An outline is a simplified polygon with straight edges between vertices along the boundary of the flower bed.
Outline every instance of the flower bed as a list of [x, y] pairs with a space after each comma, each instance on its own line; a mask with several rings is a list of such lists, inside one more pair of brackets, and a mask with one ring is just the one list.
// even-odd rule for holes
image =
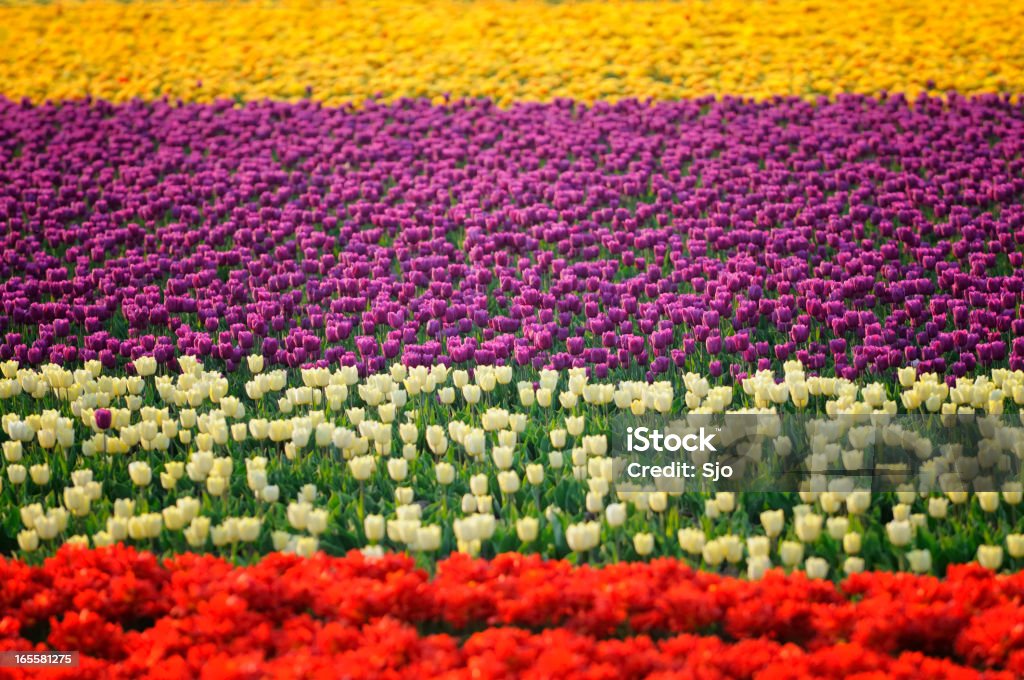
[[[424, 0], [221, 2], [58, 0], [0, 5], [0, 556], [0, 599], [0, 650], [80, 651], [81, 666], [53, 676], [109, 678], [405, 677], [1024, 678], [1024, 532], [1024, 50], [1024, 24], [1014, 3], [804, 0], [580, 2]], [[721, 442], [714, 461], [736, 463], [735, 486], [630, 485], [614, 467], [640, 420], [675, 437]], [[712, 426], [725, 416], [753, 419], [750, 429]]]
[[[0, 283], [0, 370], [6, 515], [0, 534], [5, 549], [46, 555], [61, 543], [137, 541], [159, 552], [210, 548], [229, 555], [387, 545], [421, 552], [535, 550], [553, 558], [598, 549], [602, 561], [672, 554], [712, 567], [744, 562], [758, 575], [772, 562], [831, 574], [892, 567], [942, 574], [946, 565], [976, 559], [993, 568], [1015, 567], [1024, 554], [1018, 519], [1020, 479], [971, 499], [963, 491], [929, 499], [910, 486], [896, 496], [850, 496], [846, 487], [784, 498], [620, 495], [606, 469], [610, 416], [759, 410], [790, 414], [1015, 414], [1024, 403], [1024, 204], [1022, 104], [998, 97], [904, 100], [850, 95], [816, 105], [800, 100], [522, 104], [503, 110], [484, 100], [436, 106], [422, 100], [350, 110], [311, 103], [199, 104], [69, 102], [47, 105], [0, 103], [4, 184], [0, 212], [7, 225]], [[866, 445], [833, 437], [832, 464], [857, 459]], [[997, 455], [1009, 464], [1024, 448], [1004, 437]]]
[[87, 551], [67, 547], [40, 566], [0, 561], [0, 649], [76, 649], [83, 655], [75, 677], [129, 676], [147, 672], [159, 677], [302, 677], [340, 673], [354, 677], [453, 674], [630, 678], [645, 674], [685, 675], [700, 670], [722, 678], [835, 676], [874, 673], [894, 677], [1013, 677], [1024, 671], [1024, 637], [1018, 631], [1024, 582], [1020, 575], [998, 577], [976, 566], [954, 569], [946, 579], [865, 572], [838, 585], [775, 573], [756, 583], [698, 572], [670, 559], [593, 569], [506, 553], [491, 561], [453, 557], [439, 563], [434, 578], [415, 568], [408, 557], [394, 555], [368, 560], [357, 553], [341, 558], [272, 555], [253, 566], [233, 567], [220, 559], [182, 554], [162, 564], [150, 554], [120, 547]]
[[406, 97], [489, 97], [503, 104], [568, 97], [584, 101], [636, 98], [674, 99], [727, 94], [767, 99], [779, 95], [813, 97], [849, 92], [874, 94], [884, 91], [972, 94], [1024, 90], [1021, 21], [1013, 3], [979, 0], [968, 5], [872, 0], [851, 4], [840, 0], [759, 2], [724, 0], [710, 5], [700, 2], [485, 2], [370, 0], [346, 3], [274, 2], [87, 2], [20, 3], [0, 9], [6, 58], [0, 60], [0, 94], [42, 101], [78, 99], [87, 95], [113, 101], [166, 97], [208, 102], [221, 97], [244, 101], [314, 99], [334, 104]]
[[592, 368], [599, 379], [641, 366], [648, 381], [675, 367], [732, 379], [797, 358], [809, 371], [837, 377], [880, 376], [894, 382], [898, 366], [942, 374], [950, 380], [994, 367], [1024, 369], [1024, 321], [1019, 311], [1024, 282], [1024, 195], [1022, 106], [999, 98], [883, 100], [852, 96], [816, 106], [796, 100], [762, 103], [695, 101], [671, 104], [523, 105], [502, 112], [486, 101], [437, 107], [418, 101], [360, 111], [269, 103], [243, 107], [73, 103], [35, 108], [0, 102], [5, 184], [0, 211], [10, 226], [0, 289], [0, 359], [31, 365], [99, 360], [109, 369], [146, 356], [164, 367], [183, 354], [212, 359], [232, 373], [251, 352], [263, 355], [268, 366], [359, 365], [363, 376], [399, 359], [407, 365], [513, 365]]

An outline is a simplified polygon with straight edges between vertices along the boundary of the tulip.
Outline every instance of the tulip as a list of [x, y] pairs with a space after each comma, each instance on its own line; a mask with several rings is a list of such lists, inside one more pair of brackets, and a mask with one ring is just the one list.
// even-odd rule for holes
[[928, 507], [928, 515], [933, 518], [938, 519], [942, 519], [946, 517], [949, 500], [944, 498], [933, 497], [929, 498]]
[[841, 541], [847, 533], [849, 529], [849, 522], [847, 518], [843, 517], [829, 517], [826, 522], [827, 531], [834, 540]]
[[567, 416], [565, 419], [565, 428], [568, 434], [574, 437], [578, 437], [582, 436], [585, 424], [584, 416]]
[[931, 571], [932, 565], [932, 557], [930, 552], [925, 549], [907, 551], [906, 555], [910, 569], [916, 573], [927, 573]]
[[760, 513], [760, 520], [768, 537], [773, 538], [781, 534], [784, 527], [785, 520], [783, 510], [767, 510]]
[[487, 476], [483, 474], [475, 474], [470, 479], [470, 490], [473, 495], [483, 495], [487, 493], [489, 482]]
[[439, 550], [441, 546], [441, 527], [437, 526], [425, 526], [416, 528], [413, 541], [410, 542], [410, 549], [418, 551], [431, 552]]
[[893, 506], [892, 511], [894, 520], [901, 521], [907, 521], [910, 517], [910, 506], [900, 503]]
[[455, 478], [455, 471], [454, 466], [446, 462], [440, 462], [435, 465], [435, 477], [439, 484], [447, 486], [453, 482]]
[[262, 469], [251, 469], [247, 471], [246, 477], [249, 488], [257, 492], [261, 491], [266, 488], [268, 483], [267, 478], [266, 471]]
[[783, 541], [779, 547], [779, 553], [780, 559], [784, 565], [791, 568], [796, 566], [803, 560], [804, 548], [802, 543], [794, 541]]
[[595, 522], [584, 522], [586, 523], [573, 524], [568, 527], [565, 534], [566, 540], [570, 549], [575, 552], [585, 552], [595, 548], [599, 544], [600, 530], [600, 525]]
[[22, 441], [7, 441], [3, 442], [3, 451], [5, 459], [10, 463], [16, 463], [22, 459], [23, 451]]
[[[493, 536], [496, 526], [495, 519], [493, 515], [486, 513], [477, 514], [474, 519], [477, 525], [477, 537], [483, 540], [488, 540]], [[591, 531], [596, 525], [596, 523], [591, 523], [588, 527]]]
[[79, 487], [84, 487], [93, 481], [93, 471], [89, 469], [79, 469], [71, 472], [71, 476], [74, 486]]
[[399, 520], [412, 521], [419, 521], [422, 517], [422, 508], [418, 505], [399, 505], [394, 509]]
[[908, 545], [911, 541], [913, 537], [913, 529], [909, 521], [905, 520], [894, 520], [886, 524], [886, 532], [889, 540], [894, 546], [901, 547]]
[[106, 528], [107, 532], [111, 535], [114, 541], [121, 541], [128, 537], [129, 524], [128, 523], [128, 518], [111, 517], [107, 519]]
[[404, 481], [408, 474], [408, 461], [403, 458], [392, 458], [387, 460], [387, 467], [388, 473], [391, 479], [398, 482]]
[[865, 568], [865, 563], [863, 559], [859, 557], [855, 557], [851, 556], [846, 558], [843, 564], [843, 570], [846, 575], [851, 575], [863, 572]]
[[7, 465], [7, 479], [13, 484], [24, 484], [26, 477], [28, 474], [28, 470], [26, 470], [24, 465], [15, 465]]
[[701, 530], [693, 528], [685, 528], [678, 531], [678, 541], [681, 547], [684, 551], [693, 555], [701, 554], [706, 543], [706, 539], [705, 534]]
[[83, 487], [66, 487], [63, 494], [65, 507], [76, 517], [81, 517], [89, 514], [90, 504], [90, 499]]
[[[46, 485], [50, 479], [50, 470], [48, 464], [33, 464], [29, 469], [29, 474], [34, 484], [41, 486]], [[12, 479], [12, 483], [18, 483]]]
[[999, 496], [998, 492], [981, 491], [976, 494], [979, 505], [983, 511], [991, 513], [997, 511], [999, 504]]
[[647, 556], [653, 552], [655, 543], [653, 534], [647, 533], [639, 533], [634, 535], [633, 540], [634, 548], [639, 556]]
[[110, 535], [110, 534], [104, 531], [97, 531], [92, 537], [93, 546], [96, 548], [104, 548], [113, 545], [115, 541]]
[[416, 532], [420, 526], [420, 521], [417, 519], [403, 519], [401, 517], [395, 520], [388, 520], [386, 523], [386, 532], [388, 539], [396, 543], [406, 543], [409, 549], [415, 548]]
[[912, 387], [916, 379], [916, 369], [912, 367], [906, 367], [898, 370], [897, 372], [900, 385], [905, 388]]
[[253, 517], [245, 517], [238, 520], [238, 536], [240, 541], [250, 543], [256, 541], [259, 535], [261, 524], [261, 519]]
[[1007, 551], [1011, 557], [1016, 559], [1019, 558], [1024, 557], [1024, 534], [1016, 533], [1006, 535]]
[[367, 515], [364, 519], [364, 530], [367, 540], [372, 543], [381, 541], [385, 534], [385, 521], [383, 517], [379, 515]]
[[795, 525], [796, 533], [800, 541], [807, 543], [816, 541], [820, 535], [823, 522], [822, 516], [809, 513], [797, 518]]
[[946, 494], [949, 501], [957, 505], [962, 504], [967, 502], [969, 495], [967, 491], [948, 491]]
[[582, 437], [583, 449], [588, 456], [595, 456], [600, 457], [606, 455], [608, 447], [607, 440], [604, 435], [592, 435]]
[[155, 359], [151, 357], [138, 357], [133, 363], [136, 371], [139, 376], [146, 377], [151, 376], [156, 372], [157, 364]]
[[539, 528], [539, 521], [535, 518], [527, 517], [516, 520], [516, 529], [519, 540], [525, 543], [533, 542], [537, 539]]
[[134, 540], [143, 540], [149, 537], [148, 526], [143, 516], [135, 516], [128, 519], [127, 525], [129, 537]]
[[261, 373], [264, 368], [264, 358], [262, 355], [254, 354], [247, 356], [246, 360], [248, 368], [251, 373], [256, 374]]
[[298, 537], [295, 546], [295, 553], [301, 557], [311, 557], [315, 554], [319, 547], [319, 540], [315, 537]]
[[829, 564], [825, 559], [818, 557], [808, 557], [803, 565], [808, 578], [815, 579], [824, 579], [828, 576]]
[[301, 502], [295, 502], [288, 505], [286, 512], [287, 520], [292, 527], [297, 530], [306, 530], [309, 514], [312, 509], [309, 503]]
[[463, 443], [468, 455], [474, 457], [479, 457], [483, 456], [485, 448], [485, 434], [483, 430], [472, 430], [466, 434]]
[[448, 442], [443, 430], [439, 425], [429, 425], [426, 430], [426, 439], [428, 446], [435, 455], [441, 455], [447, 450]]
[[185, 527], [186, 521], [185, 516], [180, 507], [175, 506], [167, 507], [162, 510], [163, 523], [166, 528], [171, 531], [180, 531]]
[[747, 565], [747, 576], [749, 580], [760, 580], [766, 572], [772, 566], [770, 558], [766, 555], [752, 556]]
[[862, 543], [861, 534], [857, 532], [849, 532], [842, 537], [843, 551], [849, 555], [854, 555], [860, 552]]
[[348, 465], [350, 471], [355, 479], [361, 482], [369, 479], [374, 469], [376, 462], [373, 456], [358, 456], [349, 460]]
[[871, 498], [870, 491], [858, 491], [851, 492], [846, 501], [847, 505], [847, 511], [852, 515], [857, 515], [865, 513], [870, 506]]
[[101, 408], [95, 410], [93, 414], [96, 428], [102, 431], [108, 430], [111, 426], [112, 420], [112, 413], [107, 409]]
[[222, 496], [227, 490], [228, 486], [228, 482], [226, 478], [216, 475], [211, 475], [206, 480], [206, 487], [207, 491], [211, 496], [218, 497]]
[[293, 537], [288, 532], [282, 531], [272, 531], [271, 534], [272, 545], [274, 550], [278, 552], [282, 552], [286, 550]]
[[148, 463], [141, 461], [132, 461], [128, 467], [129, 475], [133, 483], [137, 486], [144, 487], [149, 485], [152, 479], [152, 471]]
[[492, 459], [499, 470], [508, 470], [513, 465], [513, 451], [510, 447], [500, 446], [492, 448]]
[[626, 519], [626, 506], [621, 503], [613, 503], [608, 505], [605, 509], [606, 520], [609, 526], [616, 527], [623, 525]]
[[977, 551], [977, 559], [980, 565], [985, 568], [994, 571], [998, 571], [1003, 561], [1003, 550], [1001, 546], [995, 545], [979, 545]]
[[702, 547], [701, 554], [705, 563], [709, 566], [716, 566], [720, 564], [725, 560], [726, 554], [726, 547], [716, 539], [705, 543]]
[[1020, 504], [1024, 499], [1024, 485], [1018, 482], [1007, 482], [1003, 487], [1002, 493], [1003, 499], [1008, 505], [1015, 506]]
[[466, 385], [462, 387], [463, 397], [467, 404], [471, 405], [475, 405], [480, 402], [482, 393], [480, 385]]
[[743, 558], [743, 544], [739, 537], [728, 533], [727, 535], [719, 537], [718, 541], [725, 547], [726, 555], [726, 560], [734, 564], [740, 562]]
[[746, 539], [748, 554], [752, 557], [766, 557], [769, 555], [770, 547], [770, 542], [768, 537], [754, 536]]
[[504, 494], [515, 494], [520, 488], [520, 479], [515, 471], [507, 470], [498, 473], [498, 482], [500, 490]]
[[24, 553], [33, 552], [39, 548], [39, 536], [35, 529], [26, 529], [18, 533], [17, 538], [19, 547]]

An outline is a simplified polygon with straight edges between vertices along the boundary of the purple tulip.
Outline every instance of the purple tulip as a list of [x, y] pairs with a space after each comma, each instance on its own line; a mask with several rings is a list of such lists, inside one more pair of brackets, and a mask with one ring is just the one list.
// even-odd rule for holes
[[104, 431], [110, 428], [112, 420], [112, 414], [108, 409], [102, 408], [94, 410], [94, 417], [96, 426], [99, 430]]

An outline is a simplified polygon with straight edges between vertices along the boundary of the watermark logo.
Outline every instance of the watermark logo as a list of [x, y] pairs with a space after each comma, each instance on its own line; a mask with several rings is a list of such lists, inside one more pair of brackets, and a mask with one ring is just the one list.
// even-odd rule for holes
[[718, 451], [713, 442], [714, 433], [706, 431], [704, 427], [699, 428], [698, 432], [681, 435], [674, 433], [663, 434], [660, 430], [644, 427], [627, 427], [626, 448], [629, 453], [662, 452], [674, 453], [679, 451], [708, 453]]
[[618, 413], [609, 418], [607, 455], [612, 459], [612, 477], [618, 491], [792, 491], [849, 493], [855, 490], [934, 492], [1016, 489], [1024, 482], [1024, 428], [1017, 416], [916, 414], [795, 414], [767, 412], [722, 414], [692, 413], [675, 415]]

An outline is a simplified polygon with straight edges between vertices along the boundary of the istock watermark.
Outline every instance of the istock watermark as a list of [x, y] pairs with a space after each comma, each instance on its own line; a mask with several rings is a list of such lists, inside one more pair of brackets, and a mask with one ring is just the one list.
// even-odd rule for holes
[[[695, 432], [684, 433], [670, 432], [665, 433], [657, 429], [629, 426], [626, 430], [626, 449], [629, 454], [654, 453], [716, 453], [717, 449], [714, 444], [715, 433], [701, 427]], [[701, 476], [713, 482], [730, 478], [733, 474], [732, 467], [715, 462], [705, 462], [698, 468], [697, 464], [681, 460], [673, 461], [664, 465], [646, 465], [634, 460], [627, 463], [625, 473], [628, 478], [641, 480], [646, 479], [691, 479]]]
[[627, 450], [631, 452], [663, 451], [676, 452], [682, 450], [690, 452], [704, 451], [709, 452], [715, 452], [716, 450], [713, 444], [713, 434], [705, 431], [703, 427], [699, 428], [698, 432], [680, 435], [673, 432], [663, 434], [660, 430], [643, 427], [628, 427], [626, 432], [627, 438]]
[[881, 413], [831, 416], [753, 412], [722, 414], [689, 414], [678, 416], [615, 414], [609, 420], [610, 479], [619, 491], [643, 490], [684, 491], [886, 491], [911, 490], [919, 492], [1004, 490], [1024, 485], [1024, 428], [1021, 417], [974, 414], [930, 414], [892, 415]]

